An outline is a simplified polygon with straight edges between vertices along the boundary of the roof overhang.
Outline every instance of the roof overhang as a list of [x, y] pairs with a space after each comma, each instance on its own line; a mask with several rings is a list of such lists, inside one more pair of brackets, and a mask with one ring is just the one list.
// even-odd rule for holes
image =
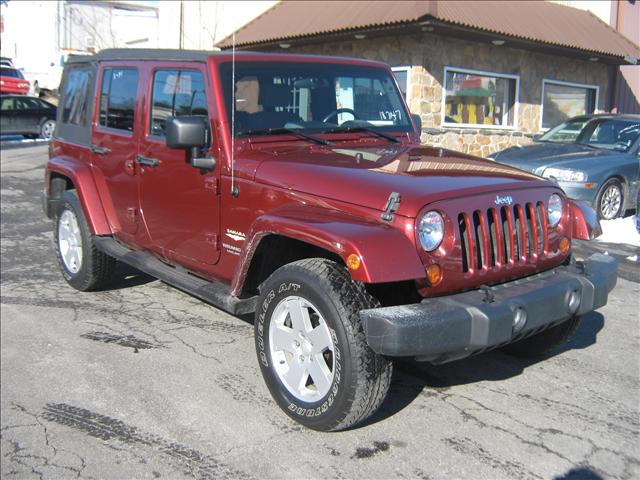
[[[522, 49], [539, 53], [554, 55], [601, 63], [609, 65], [635, 65], [640, 63], [638, 58], [629, 55], [625, 56], [616, 56], [600, 52], [563, 46], [524, 39], [502, 34], [458, 25], [433, 18], [429, 16], [425, 16], [417, 21], [349, 29], [336, 32], [331, 32], [301, 36], [274, 38], [259, 42], [243, 43], [236, 44], [236, 50], [263, 50], [282, 49], [281, 45], [285, 46], [284, 50], [290, 46], [303, 45], [323, 44], [329, 42], [351, 40], [355, 41], [392, 35], [417, 35], [432, 34], [455, 38], [468, 41]], [[219, 48], [227, 50], [232, 48], [229, 37]]]

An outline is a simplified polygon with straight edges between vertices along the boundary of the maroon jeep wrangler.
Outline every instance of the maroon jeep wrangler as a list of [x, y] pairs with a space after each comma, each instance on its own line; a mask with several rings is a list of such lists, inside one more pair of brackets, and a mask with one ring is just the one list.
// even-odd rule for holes
[[394, 356], [439, 364], [500, 347], [514, 355], [538, 355], [569, 339], [584, 314], [603, 306], [618, 277], [616, 260], [601, 254], [579, 263], [571, 257], [571, 240], [592, 238], [600, 233], [595, 213], [586, 205], [569, 200], [555, 184], [526, 172], [471, 156], [419, 144], [420, 120], [410, 115], [388, 66], [374, 61], [297, 55], [211, 53], [162, 50], [107, 50], [89, 57], [71, 57], [65, 66], [57, 124], [45, 176], [44, 210], [55, 221], [54, 240], [61, 272], [69, 284], [80, 291], [98, 290], [111, 280], [116, 262], [121, 261], [233, 314], [255, 313], [255, 341], [259, 365], [274, 399], [287, 414], [304, 425], [319, 430], [341, 430], [364, 420], [379, 408], [389, 388]]

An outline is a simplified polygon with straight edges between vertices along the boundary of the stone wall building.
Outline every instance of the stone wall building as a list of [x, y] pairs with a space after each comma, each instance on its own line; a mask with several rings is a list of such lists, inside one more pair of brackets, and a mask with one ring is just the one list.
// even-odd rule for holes
[[[640, 48], [588, 12], [546, 2], [293, 2], [283, 1], [235, 33], [235, 49], [337, 55], [380, 60], [392, 66], [411, 112], [422, 116], [422, 142], [484, 157], [512, 145], [530, 143], [533, 136], [569, 117], [579, 114], [609, 111], [611, 101], [609, 84], [617, 65], [639, 62]], [[232, 48], [233, 39], [229, 37], [222, 42], [221, 48]]]

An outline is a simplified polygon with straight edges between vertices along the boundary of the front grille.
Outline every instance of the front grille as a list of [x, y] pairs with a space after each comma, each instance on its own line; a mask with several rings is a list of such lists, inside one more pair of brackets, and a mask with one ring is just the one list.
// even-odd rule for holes
[[500, 207], [461, 213], [458, 216], [458, 223], [462, 253], [462, 266], [463, 272], [474, 272], [521, 262], [527, 262], [534, 261], [543, 256], [547, 255], [548, 247], [547, 219], [545, 206], [542, 202]]

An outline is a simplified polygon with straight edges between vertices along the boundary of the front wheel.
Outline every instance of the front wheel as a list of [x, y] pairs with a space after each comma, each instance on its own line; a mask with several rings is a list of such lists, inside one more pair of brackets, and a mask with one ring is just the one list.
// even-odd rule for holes
[[105, 286], [111, 281], [115, 264], [115, 260], [96, 248], [75, 190], [63, 191], [61, 199], [62, 206], [55, 217], [54, 238], [57, 259], [64, 278], [74, 288], [81, 291], [97, 290]]
[[255, 323], [255, 335], [258, 358], [265, 381], [275, 401], [293, 419], [310, 428], [325, 431], [334, 431], [344, 429], [363, 421], [376, 411], [385, 397], [390, 384], [392, 365], [390, 361], [372, 351], [366, 343], [359, 315], [359, 310], [378, 306], [378, 302], [367, 293], [363, 285], [352, 281], [345, 268], [330, 260], [315, 258], [295, 262], [280, 268], [262, 285]]
[[623, 212], [623, 192], [621, 183], [615, 179], [609, 179], [603, 186], [597, 198], [596, 207], [598, 215], [601, 220], [609, 220], [619, 217]]

